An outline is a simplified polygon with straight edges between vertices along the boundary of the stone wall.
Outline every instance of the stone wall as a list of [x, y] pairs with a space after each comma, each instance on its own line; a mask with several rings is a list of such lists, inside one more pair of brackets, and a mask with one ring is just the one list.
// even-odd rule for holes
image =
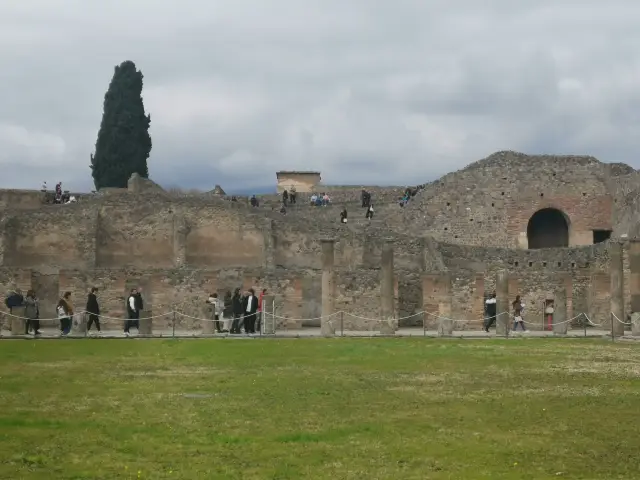
[[[527, 304], [528, 320], [541, 318], [541, 304], [545, 297], [552, 294], [560, 283], [571, 286], [570, 313], [589, 312], [594, 321], [605, 320], [609, 300], [606, 280], [608, 276], [607, 244], [573, 249], [527, 251], [463, 246], [407, 237], [361, 238], [336, 235], [336, 310], [346, 312], [341, 318], [344, 329], [377, 330], [380, 316], [380, 260], [383, 243], [391, 239], [395, 249], [395, 309], [399, 318], [415, 316], [400, 322], [401, 326], [420, 326], [424, 318], [429, 329], [435, 325], [440, 291], [429, 286], [444, 276], [451, 278], [452, 318], [457, 319], [456, 328], [478, 328], [481, 317], [484, 293], [494, 290], [497, 271], [506, 268], [512, 279], [510, 296], [522, 295]], [[272, 243], [262, 243], [263, 256], [272, 255], [277, 261], [269, 262], [256, 256], [256, 260], [234, 260], [238, 264], [184, 265], [146, 267], [130, 264], [101, 268], [98, 260], [93, 268], [45, 267], [31, 260], [32, 268], [17, 266], [4, 267], [0, 272], [0, 286], [6, 291], [12, 286], [37, 289], [42, 299], [44, 312], [53, 312], [58, 296], [65, 291], [71, 291], [78, 309], [82, 308], [89, 287], [98, 286], [104, 315], [118, 317], [124, 316], [124, 301], [130, 288], [141, 285], [148, 305], [155, 314], [176, 310], [192, 317], [201, 317], [203, 303], [209, 293], [230, 291], [237, 287], [267, 289], [275, 295], [280, 328], [297, 328], [317, 325], [321, 310], [321, 294], [320, 235], [294, 233], [275, 220], [270, 222]], [[197, 320], [178, 317], [178, 327], [201, 328]], [[139, 258], [159, 259], [160, 249], [153, 252], [140, 251]], [[238, 224], [219, 224], [221, 230], [236, 228]], [[172, 316], [159, 321], [159, 326], [171, 324]], [[425, 310], [432, 315], [415, 315]]]
[[459, 171], [451, 173], [428, 185], [404, 210], [401, 218], [396, 218], [392, 225], [398, 230], [408, 231], [415, 235], [429, 234], [442, 241], [471, 245], [506, 246], [513, 248], [526, 248], [526, 234], [528, 221], [536, 210], [549, 207], [561, 210], [570, 220], [570, 245], [583, 245], [592, 243], [592, 230], [613, 230], [613, 209], [616, 193], [609, 188], [615, 184], [612, 176], [629, 171], [630, 167], [616, 164], [613, 168], [591, 157], [559, 156], [530, 156], [514, 152], [498, 152]]
[[[390, 241], [394, 246], [396, 312], [402, 326], [434, 325], [443, 298], [451, 298], [451, 317], [457, 319], [456, 328], [479, 328], [485, 293], [493, 291], [498, 271], [507, 270], [510, 276], [510, 296], [522, 295], [527, 305], [527, 320], [542, 320], [542, 302], [561, 285], [567, 288], [570, 317], [585, 311], [597, 323], [609, 321], [610, 304], [609, 242], [561, 249], [522, 250], [522, 233], [532, 213], [548, 205], [561, 209], [570, 218], [573, 244], [588, 243], [581, 235], [594, 228], [613, 228], [613, 218], [619, 218], [625, 231], [637, 229], [639, 215], [635, 172], [624, 164], [605, 165], [590, 157], [529, 157], [504, 151], [430, 184], [403, 209], [396, 204], [405, 187], [366, 187], [372, 194], [377, 213], [372, 221], [366, 220], [360, 205], [360, 187], [331, 188], [334, 206], [312, 208], [303, 201], [283, 216], [274, 208], [277, 196], [267, 197], [260, 208], [250, 208], [245, 198], [235, 202], [215, 195], [171, 195], [144, 179], [133, 179], [128, 188], [111, 195], [91, 195], [71, 205], [43, 205], [40, 192], [0, 192], [0, 288], [35, 288], [43, 301], [43, 311], [54, 315], [54, 306], [61, 292], [72, 291], [78, 308], [82, 308], [88, 288], [98, 285], [105, 316], [123, 316], [125, 295], [132, 286], [141, 286], [154, 314], [175, 310], [200, 318], [205, 297], [216, 289], [219, 293], [239, 287], [267, 288], [275, 297], [281, 327], [294, 328], [318, 324], [321, 308], [321, 238], [335, 238], [336, 310], [346, 312], [340, 320], [346, 329], [376, 330], [381, 313], [380, 266], [383, 244]], [[349, 224], [337, 222], [342, 204], [348, 205]], [[629, 261], [625, 250], [626, 297], [628, 306]], [[198, 321], [180, 317], [181, 325], [198, 328]]]

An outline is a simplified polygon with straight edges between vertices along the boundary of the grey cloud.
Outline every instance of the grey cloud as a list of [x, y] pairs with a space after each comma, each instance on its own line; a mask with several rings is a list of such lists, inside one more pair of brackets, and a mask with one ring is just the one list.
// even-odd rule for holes
[[637, 89], [640, 6], [624, 0], [567, 2], [540, 0], [471, 2], [354, 0], [265, 1], [143, 0], [132, 2], [113, 0], [101, 6], [75, 0], [35, 0], [0, 3], [0, 61], [8, 67], [0, 70], [0, 141], [1, 187], [39, 187], [42, 180], [64, 180], [71, 188], [89, 190], [92, 184], [88, 166], [102, 112], [102, 100], [116, 64], [132, 58], [145, 74], [145, 104], [152, 117], [153, 148], [149, 167], [153, 178], [166, 185], [208, 189], [219, 183], [229, 190], [274, 185], [276, 169], [319, 169], [328, 183], [406, 184], [426, 181], [498, 150], [512, 149], [535, 153], [586, 153], [608, 161], [623, 161], [637, 167], [640, 94]]

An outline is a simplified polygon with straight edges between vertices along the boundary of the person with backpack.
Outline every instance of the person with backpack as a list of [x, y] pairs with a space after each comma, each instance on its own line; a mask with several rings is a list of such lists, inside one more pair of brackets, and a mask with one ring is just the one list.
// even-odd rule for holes
[[520, 295], [517, 295], [513, 303], [512, 303], [514, 319], [513, 329], [514, 333], [516, 331], [519, 324], [522, 328], [522, 331], [525, 332], [527, 331], [525, 327], [522, 315], [524, 310], [524, 305], [521, 299]]
[[13, 308], [19, 307], [24, 305], [24, 298], [19, 289], [11, 290], [8, 294], [5, 300], [5, 304], [11, 313]]
[[59, 301], [57, 305], [57, 312], [60, 323], [61, 336], [66, 336], [70, 333], [71, 329], [72, 320], [73, 312], [73, 307], [71, 301], [71, 292], [65, 292], [63, 296]]
[[[17, 290], [12, 290], [8, 292], [7, 296], [5, 299], [5, 304], [11, 315], [14, 308], [24, 305], [24, 299], [19, 289], [15, 289]], [[10, 325], [10, 320], [9, 323]], [[28, 324], [27, 327], [28, 329]]]

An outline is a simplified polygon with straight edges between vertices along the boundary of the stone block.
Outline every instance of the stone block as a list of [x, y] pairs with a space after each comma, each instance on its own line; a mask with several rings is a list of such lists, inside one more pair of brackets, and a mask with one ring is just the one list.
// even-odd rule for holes
[[379, 331], [381, 335], [395, 335], [397, 330], [397, 320], [393, 318], [388, 318], [390, 319], [385, 319], [381, 320], [380, 325], [380, 329]]
[[215, 334], [215, 323], [212, 319], [213, 315], [213, 307], [207, 303], [202, 309], [202, 318], [201, 322], [202, 330], [202, 334], [207, 335], [211, 335]]
[[141, 310], [139, 318], [139, 335], [152, 335], [153, 331], [153, 326], [152, 328], [153, 321], [153, 317], [152, 319], [153, 314], [151, 310]]
[[86, 334], [87, 330], [88, 315], [84, 313], [78, 313], [73, 315], [72, 322], [72, 333], [82, 335]]
[[10, 313], [11, 335], [24, 335], [26, 322], [25, 315], [25, 307], [14, 307]]

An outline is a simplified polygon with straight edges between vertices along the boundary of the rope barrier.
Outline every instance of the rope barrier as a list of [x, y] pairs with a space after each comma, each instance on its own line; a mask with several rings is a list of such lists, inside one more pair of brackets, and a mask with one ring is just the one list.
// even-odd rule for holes
[[631, 326], [632, 326], [632, 324], [631, 322], [627, 323], [620, 320], [614, 312], [611, 312], [614, 318], [620, 323], [624, 325]]
[[482, 320], [476, 319], [472, 320], [466, 319], [455, 319], [442, 316], [425, 311], [424, 313], [437, 319], [450, 320], [456, 322], [462, 322], [473, 323], [484, 322], [488, 320], [496, 319], [501, 316], [506, 314], [510, 316], [509, 312], [502, 312], [493, 316], [483, 318]]
[[321, 320], [324, 318], [330, 318], [342, 314], [340, 313], [345, 313], [347, 312], [340, 311], [329, 315], [312, 318], [302, 319], [294, 319], [290, 317], [279, 316], [271, 313], [269, 313], [269, 316], [273, 316], [275, 318], [290, 320], [302, 321], [306, 321]]
[[[339, 311], [329, 315], [311, 318], [295, 318], [278, 315], [274, 313], [266, 313], [270, 318], [300, 322], [316, 321], [326, 319], [329, 323], [333, 324], [334, 320], [329, 320], [339, 315], [344, 315], [361, 320], [375, 322], [381, 322], [385, 319], [366, 317], [361, 316], [345, 311]], [[515, 319], [515, 316], [509, 312], [502, 312], [493, 316], [480, 319], [457, 319], [443, 316], [433, 313], [425, 311], [421, 311], [404, 317], [395, 318], [394, 321], [401, 321], [424, 315], [432, 317], [436, 320], [446, 320], [455, 322], [474, 323], [484, 323], [489, 320], [496, 319], [503, 315], [508, 315], [511, 319]], [[223, 317], [218, 320], [193, 316], [179, 311], [170, 311], [161, 314], [140, 318], [137, 320], [150, 320], [174, 315], [202, 322], [216, 322], [234, 319]], [[63, 319], [59, 317], [53, 318], [45, 318], [33, 319], [12, 314], [8, 312], [0, 312], [5, 316], [23, 320], [36, 320], [42, 322], [56, 322]], [[584, 316], [588, 323], [593, 326], [602, 326], [603, 324], [593, 323], [586, 313], [581, 313], [565, 321], [545, 325], [556, 326], [572, 322], [580, 317]], [[110, 320], [123, 321], [131, 319], [121, 317], [114, 317], [103, 315], [97, 315], [100, 320]], [[67, 318], [85, 315], [95, 315], [86, 311], [80, 311]], [[614, 318], [623, 325], [632, 325], [632, 323], [624, 322], [617, 317], [615, 313], [611, 312]], [[523, 323], [529, 325], [538, 325], [538, 323], [522, 320]]]
[[602, 326], [603, 324], [604, 323], [599, 324], [593, 323], [586, 313], [583, 313], [584, 316], [589, 324], [593, 326]]

